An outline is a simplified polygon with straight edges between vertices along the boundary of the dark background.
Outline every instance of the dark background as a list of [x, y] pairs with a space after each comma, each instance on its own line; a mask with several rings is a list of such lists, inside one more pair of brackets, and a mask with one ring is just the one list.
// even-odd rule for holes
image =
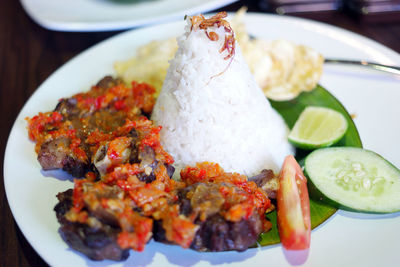
[[[53, 72], [63, 64], [73, 57], [89, 47], [120, 32], [75, 33], [57, 32], [47, 30], [34, 23], [26, 14], [17, 0], [2, 0], [0, 4], [0, 77], [1, 84], [0, 91], [0, 174], [3, 178], [3, 164], [6, 142], [13, 123], [23, 105], [40, 84]], [[368, 37], [389, 47], [400, 53], [400, 13], [381, 14], [368, 16], [357, 16], [350, 12], [339, 10], [333, 11], [328, 10], [320, 12], [300, 12], [291, 15], [309, 18], [338, 26]], [[5, 194], [3, 179], [1, 179], [0, 186], [0, 266], [45, 266], [46, 264], [37, 254], [27, 242], [15, 222], [10, 211]], [[250, 11], [264, 12], [274, 10], [271, 6], [266, 6], [264, 1], [246, 1], [242, 0], [220, 10], [235, 11], [243, 5], [247, 5]]]

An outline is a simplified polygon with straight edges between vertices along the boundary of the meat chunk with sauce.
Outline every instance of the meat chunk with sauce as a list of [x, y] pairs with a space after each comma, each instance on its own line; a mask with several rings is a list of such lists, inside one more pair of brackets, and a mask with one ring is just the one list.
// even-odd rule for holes
[[191, 246], [192, 249], [200, 251], [225, 251], [232, 250], [243, 251], [249, 248], [250, 246], [255, 245], [258, 237], [263, 231], [262, 223], [258, 215], [253, 214], [247, 219], [243, 219], [237, 222], [229, 222], [220, 215], [214, 215], [204, 222], [200, 223], [200, 228], [195, 237]]
[[74, 190], [70, 189], [57, 195], [59, 202], [54, 208], [58, 220], [61, 225], [59, 231], [64, 241], [72, 248], [88, 256], [90, 259], [98, 261], [106, 259], [120, 261], [127, 259], [129, 255], [129, 249], [123, 249], [118, 245], [117, 240], [118, 234], [121, 230], [117, 227], [113, 227], [112, 224], [94, 218], [91, 220], [96, 220], [95, 225], [91, 227], [87, 224], [76, 222], [72, 222], [66, 218], [67, 212], [71, 209], [73, 202], [72, 194]]
[[[189, 167], [185, 169], [181, 172], [181, 177], [187, 186], [179, 190], [177, 194], [180, 214], [185, 217], [192, 218], [194, 222], [198, 227], [189, 248], [199, 251], [221, 251], [234, 250], [241, 251], [245, 250], [256, 243], [258, 236], [263, 232], [268, 230], [271, 225], [265, 218], [265, 212], [273, 208], [267, 197], [267, 192], [260, 187], [254, 181], [248, 180], [245, 176], [233, 173], [226, 173], [216, 164], [205, 163], [198, 164], [197, 168]], [[168, 225], [161, 221], [156, 221], [154, 225], [154, 240], [162, 242], [175, 243], [166, 237], [166, 232]], [[262, 184], [265, 179], [272, 179], [273, 173], [269, 171], [265, 171], [254, 179]]]
[[69, 173], [75, 177], [82, 177], [88, 171], [89, 167], [89, 162], [79, 159], [73, 153], [70, 148], [70, 139], [63, 137], [61, 137], [56, 139], [43, 143], [38, 153], [38, 160], [44, 170], [61, 169]]
[[[172, 175], [168, 170], [166, 163], [158, 161], [151, 172], [160, 176], [157, 181], [142, 178], [147, 176], [140, 160], [136, 163], [121, 165], [105, 175], [101, 180], [93, 181], [88, 178], [81, 180], [75, 180], [75, 188], [56, 195], [60, 202], [54, 207], [60, 225], [59, 232], [66, 243], [73, 249], [79, 251], [94, 260], [110, 259], [119, 261], [127, 258], [129, 247], [141, 252], [152, 236], [153, 221], [146, 212], [154, 201], [159, 197], [168, 195], [160, 189], [166, 188], [161, 183], [162, 179], [167, 179], [166, 184]], [[150, 188], [155, 189], [153, 193]]]
[[[254, 182], [248, 180], [246, 176], [233, 173], [225, 173], [218, 164], [202, 163], [194, 167], [188, 167], [181, 171], [181, 182], [170, 179], [172, 174], [168, 169], [169, 164], [159, 160], [162, 154], [157, 148], [141, 148], [133, 163], [127, 163], [107, 172], [101, 180], [95, 182], [88, 179], [76, 180], [74, 189], [57, 195], [59, 202], [55, 208], [60, 225], [60, 233], [70, 247], [83, 253], [92, 259], [99, 260], [105, 259], [122, 260], [127, 256], [126, 250], [130, 248], [141, 252], [152, 236], [156, 241], [174, 244], [200, 251], [223, 251], [232, 250], [243, 251], [255, 244], [260, 233], [268, 231], [272, 225], [265, 219], [265, 212], [272, 207], [266, 193]], [[149, 167], [149, 173], [146, 173], [145, 167]], [[148, 179], [151, 174], [155, 179]]]
[[[38, 160], [44, 170], [61, 169], [78, 178], [83, 176], [89, 171], [98, 171], [95, 167], [101, 156], [105, 145], [126, 134], [123, 128], [129, 123], [150, 110], [154, 104], [153, 89], [150, 85], [133, 83], [131, 88], [126, 87], [121, 80], [106, 76], [87, 92], [77, 94], [68, 98], [61, 99], [53, 112], [43, 113], [28, 119], [30, 139], [36, 142], [36, 150], [38, 154]], [[139, 156], [136, 148], [137, 144], [132, 139], [132, 145], [124, 151], [125, 158], [117, 163], [125, 163]]]
[[[195, 222], [199, 227], [189, 248], [199, 251], [211, 251], [216, 252], [232, 250], [243, 251], [255, 244], [260, 233], [264, 231], [263, 223], [259, 214], [254, 212], [246, 218], [241, 218], [235, 221], [231, 221], [222, 215], [225, 211], [223, 206], [227, 204], [223, 197], [218, 191], [226, 185], [222, 184], [204, 183], [198, 183], [181, 190], [178, 194], [181, 214], [185, 216], [190, 216], [194, 214], [199, 214]], [[154, 229], [154, 238], [156, 241], [169, 243], [165, 236], [165, 232], [161, 222], [156, 222]], [[192, 197], [189, 200], [188, 196]]]
[[248, 177], [249, 181], [252, 181], [256, 183], [258, 187], [262, 188], [267, 194], [270, 199], [276, 199], [276, 194], [279, 187], [279, 183], [278, 178], [274, 173], [273, 171], [268, 169], [269, 170], [265, 169], [261, 171], [261, 173], [255, 176], [251, 177]]

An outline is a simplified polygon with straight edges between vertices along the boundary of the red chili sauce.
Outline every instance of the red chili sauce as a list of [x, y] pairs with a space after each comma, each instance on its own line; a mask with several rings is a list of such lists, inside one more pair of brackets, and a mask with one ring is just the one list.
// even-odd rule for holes
[[[248, 181], [246, 176], [235, 173], [226, 173], [218, 164], [205, 162], [192, 167], [187, 167], [181, 171], [181, 181], [170, 179], [165, 164], [173, 164], [173, 159], [163, 148], [160, 143], [160, 127], [156, 126], [139, 111], [150, 113], [154, 104], [154, 88], [146, 84], [133, 82], [131, 89], [121, 83], [106, 89], [95, 86], [88, 92], [75, 95], [77, 110], [85, 115], [70, 118], [68, 114], [64, 115], [57, 111], [42, 113], [28, 119], [29, 138], [36, 143], [36, 152], [44, 142], [63, 136], [71, 139], [70, 147], [77, 158], [89, 160], [102, 143], [109, 142], [107, 155], [114, 163], [101, 178], [96, 172], [87, 172], [85, 179], [74, 179], [73, 206], [65, 216], [69, 221], [83, 223], [95, 228], [99, 218], [105, 218], [121, 229], [117, 242], [121, 248], [131, 248], [141, 252], [151, 238], [154, 220], [162, 221], [166, 239], [185, 248], [190, 247], [198, 227], [196, 220], [204, 221], [213, 213], [218, 213], [228, 221], [236, 222], [257, 213], [261, 218], [264, 230], [268, 231], [272, 225], [265, 219], [265, 211], [272, 208], [266, 193], [253, 182]], [[136, 145], [139, 150], [149, 146], [154, 150], [158, 165], [154, 171], [155, 179], [147, 183], [140, 180], [138, 176], [146, 171], [140, 163], [118, 162], [124, 150], [129, 144], [128, 134], [133, 128], [138, 136]], [[178, 191], [198, 183], [202, 183], [186, 193], [186, 198], [190, 199], [192, 207], [191, 213], [187, 215], [181, 214], [178, 199]], [[125, 120], [122, 125], [107, 128], [108, 124], [112, 126], [115, 120], [114, 115]], [[98, 114], [95, 123], [87, 114]], [[97, 113], [103, 111], [109, 115]]]

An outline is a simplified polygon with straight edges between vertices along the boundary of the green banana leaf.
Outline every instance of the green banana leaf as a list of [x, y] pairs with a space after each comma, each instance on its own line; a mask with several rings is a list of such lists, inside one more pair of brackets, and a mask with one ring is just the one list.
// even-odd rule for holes
[[[341, 103], [336, 98], [320, 85], [318, 85], [315, 89], [309, 92], [305, 92], [301, 94], [293, 100], [280, 102], [270, 100], [272, 107], [278, 111], [284, 119], [288, 126], [292, 128], [303, 109], [309, 106], [321, 106], [331, 108], [340, 112], [345, 116], [348, 122], [348, 129], [344, 136], [335, 146], [342, 146], [363, 147], [357, 130], [351, 117]], [[316, 200], [310, 199], [311, 225], [313, 229], [325, 221], [335, 213], [337, 209], [329, 206]], [[276, 210], [266, 215], [266, 216], [272, 223], [272, 228], [269, 232], [261, 234], [258, 241], [260, 245], [265, 246], [279, 243], [280, 241], [277, 227]], [[306, 150], [296, 149], [296, 158], [302, 165], [305, 157], [311, 152]]]

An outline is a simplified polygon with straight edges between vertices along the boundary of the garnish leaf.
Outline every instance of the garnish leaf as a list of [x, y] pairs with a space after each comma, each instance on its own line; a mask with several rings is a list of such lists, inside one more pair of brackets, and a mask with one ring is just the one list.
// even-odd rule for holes
[[[348, 122], [348, 127], [347, 131], [343, 137], [335, 146], [339, 146], [362, 147], [361, 139], [354, 123], [350, 115], [340, 102], [322, 86], [318, 85], [315, 89], [309, 92], [303, 92], [296, 98], [289, 101], [281, 101], [283, 102], [269, 100], [272, 106], [278, 111], [290, 128], [292, 128], [301, 112], [308, 106], [321, 106], [331, 108], [343, 114]], [[320, 202], [310, 199], [310, 203], [311, 225], [313, 229], [325, 221], [335, 213], [337, 209]], [[266, 215], [266, 216], [273, 224], [272, 229], [268, 232], [260, 235], [258, 242], [262, 246], [266, 246], [276, 244], [280, 242], [277, 226], [276, 217], [276, 210]], [[298, 149], [296, 151], [296, 158], [301, 164], [310, 151]]]

